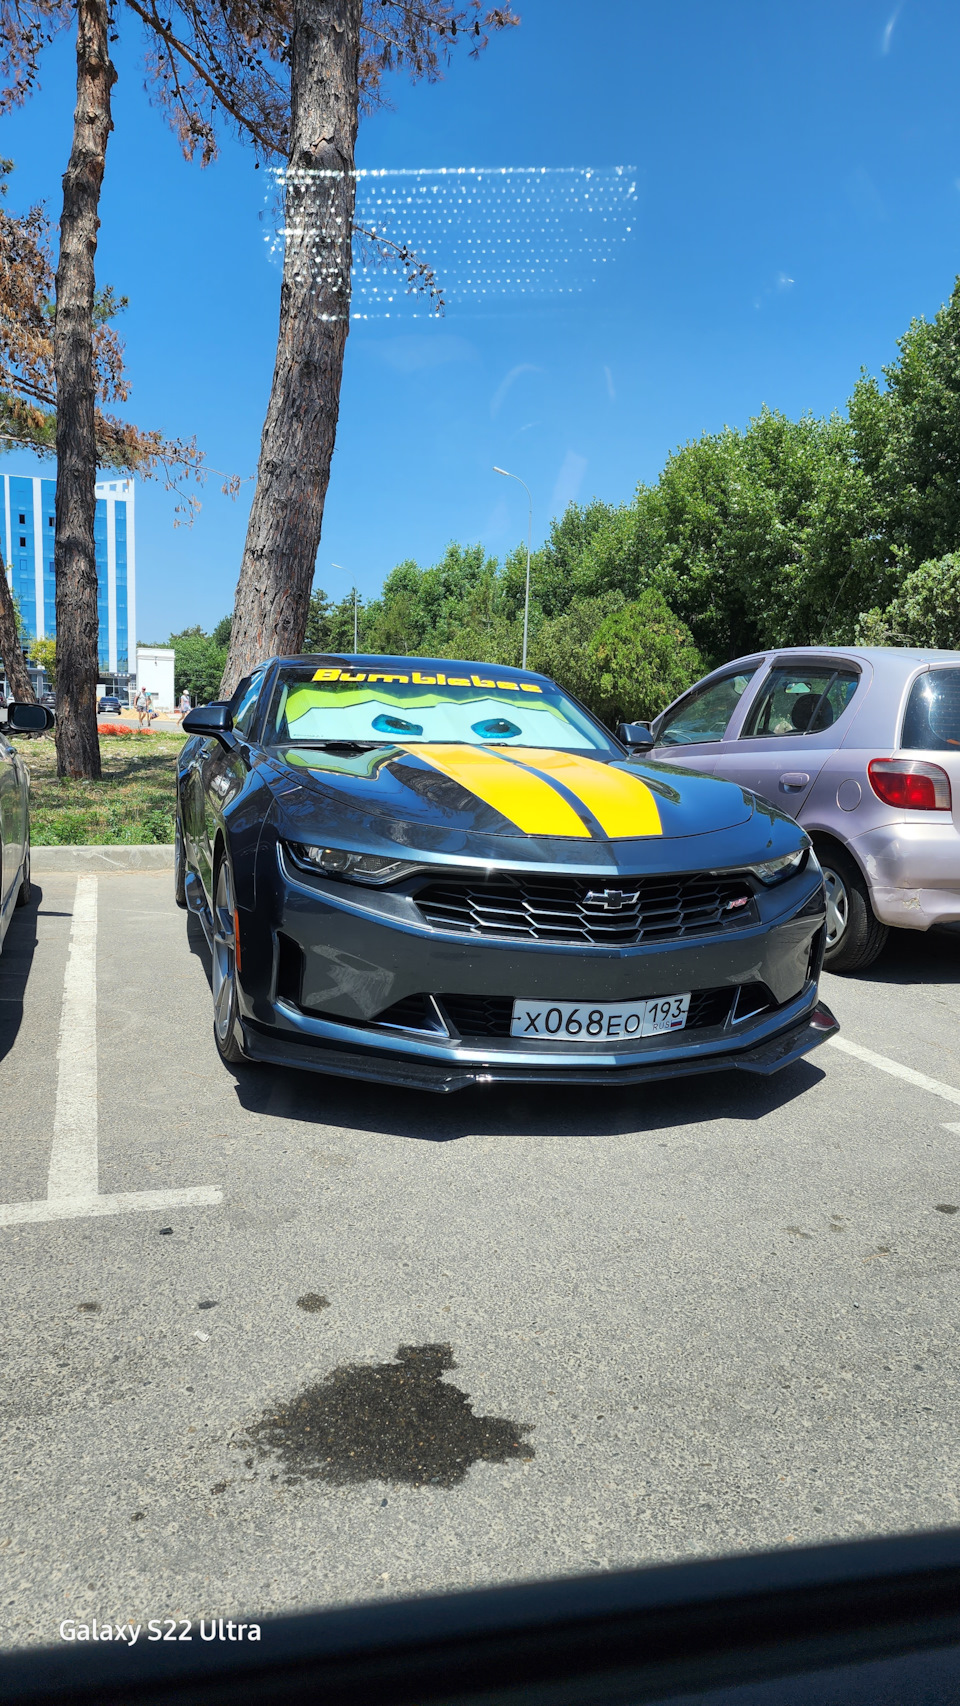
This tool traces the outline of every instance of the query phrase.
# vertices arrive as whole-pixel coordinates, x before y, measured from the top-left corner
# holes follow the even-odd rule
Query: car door
[[[792,662],[775,659],[747,712],[736,739],[727,743],[714,773],[753,790],[793,816],[798,816],[825,762],[840,743],[849,721],[848,713],[861,683],[861,671],[852,661],[836,657]]]
[[[260,670],[254,676],[245,678],[239,683],[232,700],[233,730],[241,744],[228,750],[215,738],[207,741],[197,764],[200,801],[200,812],[197,825],[196,862],[204,887],[211,902],[213,897],[213,854],[215,839],[224,808],[243,784],[249,766],[244,741],[256,720],[259,696],[264,680],[264,671]]]
[[[697,684],[679,701],[664,712],[652,725],[657,740],[650,756],[660,761],[677,764],[705,773],[712,773],[723,750],[723,735],[739,713],[741,703],[763,662],[762,656],[739,661],[721,674],[710,677]]]
[[[19,884],[20,869],[24,853],[26,816],[25,783],[12,744],[0,734],[0,837],[2,841],[2,871],[0,875],[0,891],[3,907],[7,905],[12,885]]]

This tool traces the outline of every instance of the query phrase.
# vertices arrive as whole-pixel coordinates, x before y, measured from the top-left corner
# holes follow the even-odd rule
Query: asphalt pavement
[[[612,1092],[488,1089],[439,1098],[264,1068],[224,1069],[213,1049],[207,955],[196,925],[174,907],[170,872],[43,875],[33,906],[16,915],[0,960],[0,1224],[4,1365],[0,1404],[0,1643],[55,1642],[63,1619],[122,1622],[267,1613],[534,1577],[953,1524],[960,1519],[960,1439],[957,1432],[957,1275],[960,1232],[960,935],[901,936],[865,976],[823,981],[848,1048],[832,1045],[768,1081],[732,1074]]]

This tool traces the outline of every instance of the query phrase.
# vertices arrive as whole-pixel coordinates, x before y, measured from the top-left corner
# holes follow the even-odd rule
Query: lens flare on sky
[[[427,268],[447,308],[477,311],[503,301],[540,300],[578,295],[596,284],[637,230],[637,172],[631,165],[610,167],[365,169],[357,172],[351,318],[414,317],[436,313],[436,292],[410,286],[411,271],[419,265]],[[281,261],[288,238],[298,240],[319,281],[336,285],[327,244],[336,222],[333,174],[274,169],[268,242],[270,259]],[[285,193],[291,184],[297,192],[295,209]]]

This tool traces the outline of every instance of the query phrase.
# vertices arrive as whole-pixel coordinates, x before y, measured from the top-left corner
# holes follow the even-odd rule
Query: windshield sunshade
[[[380,737],[385,744],[452,743],[513,745],[576,751],[610,751],[599,729],[559,690],[546,683],[512,680],[474,671],[467,677],[411,670],[408,675],[384,671],[341,670],[334,668],[283,671],[275,692],[268,742],[371,742]]]

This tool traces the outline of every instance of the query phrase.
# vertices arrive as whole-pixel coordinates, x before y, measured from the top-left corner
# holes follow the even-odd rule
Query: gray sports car
[[[632,750],[751,788],[796,818],[809,834],[823,871],[827,900],[826,968],[850,972],[868,967],[883,948],[890,926],[923,931],[935,924],[960,921],[960,651],[830,647],[785,649],[737,659],[698,682],[646,727],[630,725]]]
[[[788,815],[737,786],[693,775],[674,765],[637,762],[594,718],[546,677],[501,666],[388,657],[324,656],[272,660],[240,685],[231,702],[189,711],[179,768],[176,843],[177,899],[198,915],[212,948],[215,1041],[224,1061],[256,1060],[439,1090],[492,1081],[613,1084],[734,1067],[766,1074],[797,1059],[837,1029],[817,990],[824,935],[824,885],[807,837]]]

